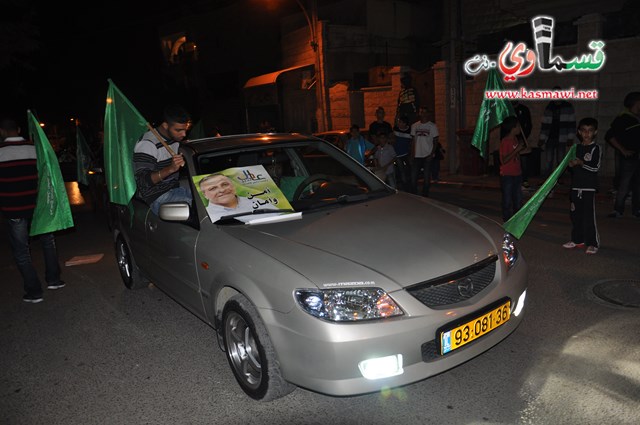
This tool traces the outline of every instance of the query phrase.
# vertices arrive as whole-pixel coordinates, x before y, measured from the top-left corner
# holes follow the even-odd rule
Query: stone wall
[[[351,116],[350,109],[349,86],[347,82],[339,82],[329,88],[329,93],[331,108],[330,107],[331,115],[331,121],[334,129],[348,129],[351,125]]]

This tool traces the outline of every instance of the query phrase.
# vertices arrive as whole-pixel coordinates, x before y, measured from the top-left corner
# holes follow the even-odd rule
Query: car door
[[[148,276],[151,280],[194,313],[200,316],[204,314],[200,292],[200,287],[197,275],[195,256],[195,248],[199,234],[199,230],[189,222],[168,222],[161,219],[150,211],[146,223],[146,235],[148,251],[147,256],[151,266],[148,270]],[[189,186],[188,176],[181,177],[181,184]],[[194,215],[195,210],[191,209]]]

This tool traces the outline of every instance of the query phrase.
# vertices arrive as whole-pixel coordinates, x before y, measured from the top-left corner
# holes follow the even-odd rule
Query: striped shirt
[[[21,137],[7,137],[0,145],[0,209],[5,217],[10,219],[19,218],[31,218],[36,205],[38,182],[37,163],[35,145]]]
[[[133,158],[135,177],[137,188],[136,195],[148,204],[150,204],[156,199],[169,190],[179,187],[179,172],[176,172],[164,178],[162,182],[155,185],[151,179],[153,174],[168,166],[172,163],[172,156],[151,131],[145,133],[139,141],[135,145]],[[178,152],[180,142],[165,139],[174,152]]]
[[[540,134],[539,139],[549,147],[553,147],[559,144],[565,144],[573,142],[576,134],[576,127],[575,112],[573,107],[568,101],[561,101],[557,103],[553,101],[546,106],[543,114]]]

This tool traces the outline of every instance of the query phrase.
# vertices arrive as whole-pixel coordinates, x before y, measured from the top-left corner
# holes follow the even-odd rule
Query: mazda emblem
[[[474,290],[472,278],[468,277],[458,282],[457,287],[460,296],[467,298],[473,295],[473,290]]]

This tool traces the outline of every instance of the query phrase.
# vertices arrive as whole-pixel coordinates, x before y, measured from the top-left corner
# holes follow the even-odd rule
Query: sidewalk
[[[500,191],[500,181],[499,176],[486,174],[474,176],[470,175],[454,174],[449,174],[445,171],[441,171],[441,179],[436,183],[432,183],[432,185],[445,185],[458,186],[462,188],[481,190],[493,190]],[[596,202],[601,203],[610,203],[612,209],[615,195],[611,193],[612,187],[612,177],[600,177],[599,182],[600,187],[596,195]],[[563,176],[555,186],[550,197],[561,197],[566,195],[568,197],[570,189],[570,176]],[[523,188],[523,193],[526,198],[534,194],[545,181],[541,176],[529,177],[529,188]]]

